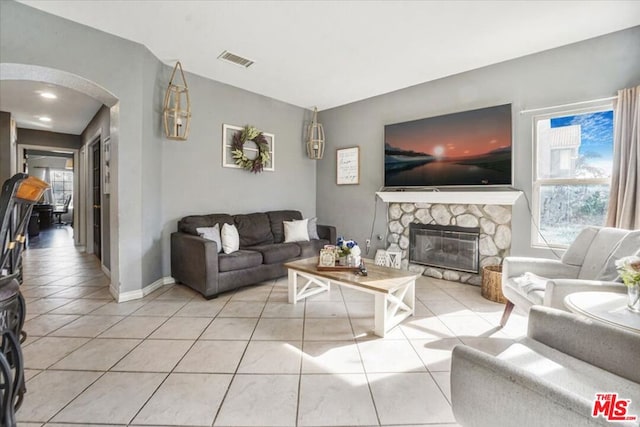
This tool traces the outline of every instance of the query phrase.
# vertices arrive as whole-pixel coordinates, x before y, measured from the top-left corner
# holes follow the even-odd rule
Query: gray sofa
[[[267,212],[237,215],[217,214],[188,216],[181,219],[178,224],[178,231],[171,234],[171,268],[172,276],[177,283],[184,284],[199,292],[207,299],[215,298],[218,294],[244,286],[284,276],[287,272],[282,264],[289,261],[317,256],[324,245],[336,242],[336,227],[317,225],[319,239],[306,242],[284,243],[284,228],[283,221],[302,220],[302,215],[299,211],[289,210]],[[233,224],[237,227],[240,238],[240,250],[229,254],[219,253],[216,242],[200,237],[195,229],[201,227],[213,227],[218,223],[221,229],[224,223]]]

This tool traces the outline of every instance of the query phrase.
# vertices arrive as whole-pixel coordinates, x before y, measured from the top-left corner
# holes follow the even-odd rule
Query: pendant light
[[[187,140],[189,134],[191,115],[191,108],[188,88],[182,68],[181,64],[178,60],[173,70],[167,90],[165,95],[163,107],[163,119],[166,138],[176,140]],[[182,82],[177,81],[175,73],[179,70],[180,73],[178,77]]]
[[[307,129],[307,138],[306,145],[308,157],[311,159],[318,160],[323,158],[325,146],[325,137],[323,127],[323,125],[317,122],[317,108],[314,108],[313,119]]]

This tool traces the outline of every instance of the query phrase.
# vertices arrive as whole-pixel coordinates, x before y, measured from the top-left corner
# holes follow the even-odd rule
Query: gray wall
[[[89,150],[90,145],[98,135],[100,135],[101,153],[104,154],[104,143],[106,138],[110,137],[110,109],[103,105],[87,125],[80,136],[81,140],[81,145],[87,150]],[[106,194],[102,191],[101,201],[102,219],[101,237],[102,247],[102,263],[107,269],[111,269],[110,242],[110,194]],[[88,151],[88,159],[91,155],[91,151]],[[86,197],[85,193],[80,195],[80,197]],[[76,202],[76,206],[81,205]],[[91,203],[90,199],[87,203]]]
[[[16,155],[16,148],[11,139],[11,112],[0,112],[0,186],[8,179],[16,173],[14,160]]]
[[[374,194],[383,184],[383,126],[388,124],[507,103],[513,103],[515,187],[525,191],[531,200],[532,174],[532,115],[519,114],[521,110],[592,100],[616,95],[618,89],[640,84],[640,26],[631,29],[437,80],[333,109],[322,111],[319,117],[326,131],[327,147],[324,160],[318,162],[317,195],[317,211],[320,222],[338,225],[338,232],[362,242],[369,236],[374,212]],[[359,145],[361,149],[361,184],[356,186],[336,186],[335,181],[335,148]],[[525,200],[522,196],[513,210],[513,232],[512,255],[550,255],[548,251],[530,248],[531,223]],[[385,203],[378,201],[375,234],[385,234]]]
[[[111,193],[111,204],[118,208],[117,222],[110,225],[118,228],[118,253],[111,253],[112,262],[119,260],[120,293],[140,289],[170,273],[169,237],[180,217],[190,214],[218,212],[240,213],[273,209],[299,209],[307,216],[314,215],[316,198],[315,163],[304,156],[302,130],[308,114],[306,110],[190,74],[187,78],[191,95],[193,117],[190,139],[185,142],[167,140],[162,134],[160,118],[163,97],[172,68],[163,65],[143,46],[31,8],[11,1],[1,1],[0,6],[0,57],[2,62],[39,65],[73,73],[98,84],[119,99],[119,122],[111,120],[112,153],[118,157],[116,173],[117,194]],[[222,123],[239,125],[250,124],[276,135],[276,172],[267,172],[257,175],[221,166]]]
[[[21,128],[18,128],[17,135],[18,144],[43,146],[59,148],[79,149],[82,145],[82,139],[80,135],[76,135],[46,131]]]
[[[113,185],[117,191],[118,245],[116,254],[111,253],[112,259],[119,259],[119,282],[115,285],[122,292],[137,290],[149,284],[143,281],[141,240],[142,232],[141,187],[145,171],[140,166],[142,162],[141,139],[143,135],[142,127],[143,99],[143,60],[146,50],[143,46],[37,10],[12,1],[1,1],[0,6],[0,59],[4,63],[30,64],[68,72],[93,82],[105,89],[119,99],[118,109],[119,117],[117,138],[112,134],[112,151],[118,155],[118,163]],[[159,198],[161,194],[155,194],[151,196]],[[155,230],[159,238],[161,230]]]
[[[305,123],[309,118],[309,111],[227,85],[189,74],[187,79],[191,95],[193,117],[190,138],[185,142],[162,139],[162,188],[164,215],[164,275],[169,275],[169,234],[176,229],[177,220],[185,215],[228,212],[233,214],[282,209],[298,209],[307,217],[314,216],[316,211],[316,163],[306,157],[302,136]],[[222,124],[242,126],[250,124],[265,132],[275,134],[275,172],[263,172],[256,175],[243,170],[222,167]],[[166,67],[164,81],[168,81],[171,69]]]

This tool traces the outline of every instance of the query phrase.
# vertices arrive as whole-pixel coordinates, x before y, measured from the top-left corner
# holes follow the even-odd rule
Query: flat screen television
[[[388,125],[384,127],[385,150],[385,166],[384,187],[439,187],[462,186],[512,186],[512,127],[511,104],[497,106]]]

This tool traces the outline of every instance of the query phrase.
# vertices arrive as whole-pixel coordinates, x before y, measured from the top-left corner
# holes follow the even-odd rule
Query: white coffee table
[[[415,306],[415,280],[419,275],[411,272],[385,267],[377,266],[372,263],[367,264],[368,276],[363,276],[351,271],[321,271],[317,270],[318,262],[318,257],[285,263],[284,265],[288,270],[288,295],[289,303],[295,304],[299,301],[322,292],[329,291],[332,283],[375,295],[374,333],[383,338],[386,333],[405,319],[414,314]],[[304,284],[299,285],[299,279],[307,280]]]
[[[627,309],[628,297],[626,293],[603,292],[577,292],[566,296],[564,302],[566,307],[573,312],[626,330],[640,334],[640,314],[632,312]]]

